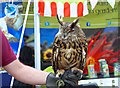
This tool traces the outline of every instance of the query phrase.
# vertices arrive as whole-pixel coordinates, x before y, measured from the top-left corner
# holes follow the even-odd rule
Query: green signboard
[[[120,23],[119,22],[120,16],[118,15],[119,13],[120,6],[120,2],[115,2],[115,5],[113,9],[108,2],[98,2],[93,10],[92,10],[90,2],[87,3],[88,9],[89,14],[82,17],[80,17],[80,24],[81,28],[101,28],[115,26],[119,26]],[[43,28],[58,28],[58,24],[59,25],[57,21],[56,17],[46,17],[40,16],[40,27]],[[34,5],[32,2],[29,9],[29,14],[26,27],[31,28],[35,27],[34,26],[34,14],[33,16],[34,10],[33,12]],[[70,22],[74,20],[76,18],[72,17],[71,18],[69,17],[64,17],[63,19],[64,21],[68,21]],[[27,3],[28,2],[23,2],[23,8],[24,6],[23,13],[25,14]]]

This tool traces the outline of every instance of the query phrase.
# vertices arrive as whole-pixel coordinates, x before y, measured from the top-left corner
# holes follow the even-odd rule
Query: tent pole
[[[34,0],[34,42],[35,56],[35,68],[39,70],[41,70],[41,63],[40,50],[40,24],[39,20],[38,7],[38,0]],[[39,86],[36,86],[36,88],[39,88]]]

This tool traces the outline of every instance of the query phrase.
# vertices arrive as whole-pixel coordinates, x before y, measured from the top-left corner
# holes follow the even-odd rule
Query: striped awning
[[[84,6],[83,2],[76,2],[78,3],[72,2],[74,3],[64,2],[65,3],[61,2],[56,2],[52,1],[54,2],[44,1],[39,1],[38,5],[39,7],[39,11],[37,12],[39,12],[41,16],[47,16],[51,17],[52,16],[56,16],[56,14],[61,15],[63,17],[78,17],[83,16],[83,12]]]

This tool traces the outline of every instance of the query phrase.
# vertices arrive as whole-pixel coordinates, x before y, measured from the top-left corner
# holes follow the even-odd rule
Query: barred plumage
[[[61,71],[70,70],[83,70],[86,62],[87,50],[87,43],[85,35],[81,28],[80,28],[77,24],[79,20],[79,18],[77,19],[71,23],[68,22],[64,22],[60,21],[59,17],[57,16],[58,21],[60,24],[59,32],[56,34],[55,39],[53,44],[53,48],[52,63],[55,74],[56,73],[57,75],[60,71],[60,74],[64,72]]]

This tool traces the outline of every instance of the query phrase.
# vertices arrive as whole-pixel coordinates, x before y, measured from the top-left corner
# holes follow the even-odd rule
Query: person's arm
[[[18,80],[25,83],[35,85],[39,85],[37,84],[42,85],[46,84],[46,80],[49,73],[47,72],[42,71],[34,69],[34,68],[24,65],[20,62],[18,61],[20,60],[14,60],[13,62],[5,66],[4,65],[5,70],[6,70],[14,77]]]
[[[8,41],[0,29],[0,40],[3,40],[1,41],[0,42],[1,45],[2,43],[2,50],[0,50],[2,54],[0,54],[0,57],[2,57],[2,63],[1,61],[0,66],[4,67],[5,69],[6,70],[13,76],[18,80],[27,84],[35,85],[39,84],[43,85],[41,84],[45,84],[49,86],[50,83],[48,79],[52,80],[51,79],[51,77],[54,82],[53,81],[52,85],[54,85],[55,87],[57,79],[55,76],[53,76],[46,72],[40,71],[28,66],[24,65],[18,60],[17,61],[16,56],[13,51],[11,47],[10,46]]]

